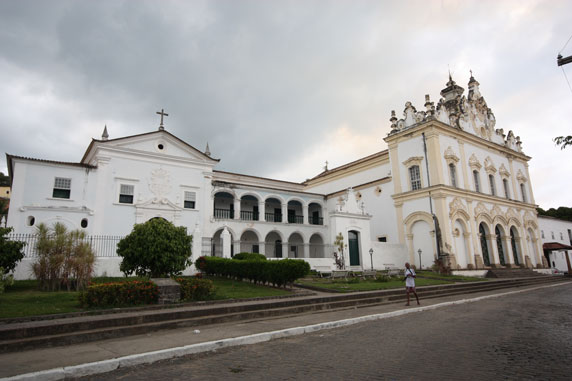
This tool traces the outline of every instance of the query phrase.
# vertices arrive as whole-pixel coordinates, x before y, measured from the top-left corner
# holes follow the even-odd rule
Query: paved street
[[[239,347],[133,368],[128,368],[85,379],[100,380],[143,380],[170,379],[174,380],[197,379],[205,380],[236,379],[244,380],[285,379],[406,379],[454,380],[467,379],[570,379],[572,351],[572,286],[554,287],[407,315],[388,319],[253,345]]]

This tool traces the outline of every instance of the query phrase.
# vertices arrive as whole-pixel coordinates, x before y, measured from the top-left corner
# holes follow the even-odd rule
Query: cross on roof
[[[165,116],[169,116],[169,114],[165,113],[163,108],[160,112],[157,112],[155,113],[161,115],[161,117],[159,129],[162,130],[164,129],[163,122],[163,117]]]

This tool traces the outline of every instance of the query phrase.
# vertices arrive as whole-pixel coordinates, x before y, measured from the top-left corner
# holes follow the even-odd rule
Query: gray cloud
[[[214,156],[222,158],[220,169],[265,176],[284,176],[298,182],[319,172],[326,158],[333,166],[369,153],[356,148],[352,153],[321,157],[316,150],[342,126],[380,143],[374,150],[386,148],[382,139],[388,131],[390,109],[400,113],[406,100],[422,106],[424,94],[430,93],[436,101],[446,79],[448,64],[460,84],[465,86],[472,67],[486,99],[496,114],[499,128],[512,129],[523,138],[526,153],[532,156],[531,173],[538,202],[546,207],[571,204],[566,194],[557,191],[572,184],[552,168],[549,163],[570,158],[570,152],[556,149],[550,137],[569,132],[572,98],[555,63],[555,55],[569,35],[570,2],[473,2],[444,0],[440,2],[318,1],[299,2],[221,1],[184,2],[144,1],[34,1],[0,2],[0,99],[2,103],[0,151],[50,159],[78,161],[92,136],[98,137],[106,123],[112,138],[149,131],[159,125],[155,111],[164,108],[170,115],[165,122],[168,130],[202,150],[208,140]],[[545,186],[545,176],[554,174],[557,186]],[[316,161],[300,169],[310,155]],[[6,167],[2,156],[0,167]]]

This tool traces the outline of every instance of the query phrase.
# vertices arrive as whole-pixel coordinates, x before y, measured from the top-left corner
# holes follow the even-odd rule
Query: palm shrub
[[[86,236],[85,232],[79,230],[69,231],[65,225],[59,222],[50,227],[42,223],[38,225],[38,237],[36,247],[38,254],[38,259],[32,266],[33,273],[38,280],[40,289],[50,291],[61,290],[62,286],[69,291],[73,289],[80,290],[87,287],[93,271],[95,260],[95,255],[89,243],[85,241]]]
[[[170,222],[160,218],[154,218],[142,224],[135,224],[131,233],[122,239],[118,244],[117,254],[123,258],[119,269],[127,275],[134,273],[139,276],[168,277],[180,274],[185,268],[191,264],[191,253],[192,236],[187,235],[186,227],[177,227]]]

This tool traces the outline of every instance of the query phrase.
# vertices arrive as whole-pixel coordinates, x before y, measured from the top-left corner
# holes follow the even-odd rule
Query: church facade
[[[33,234],[39,223],[62,222],[72,229],[83,229],[89,237],[122,237],[130,232],[134,224],[160,217],[186,228],[193,237],[193,259],[200,255],[230,256],[241,251],[258,252],[270,258],[302,258],[318,269],[335,268],[333,242],[340,233],[344,238],[344,264],[351,269],[399,267],[407,260],[419,267],[430,267],[439,256],[456,269],[481,269],[490,267],[543,266],[542,250],[528,165],[530,158],[523,153],[520,138],[496,128],[494,115],[480,93],[478,82],[471,76],[467,93],[450,78],[437,105],[426,96],[425,111],[419,111],[408,101],[401,120],[392,112],[390,133],[384,138],[389,148],[339,167],[328,169],[302,184],[216,170],[219,159],[212,158],[208,148],[203,152],[166,131],[162,123],[157,131],[109,140],[106,128],[101,139],[93,139],[81,160],[76,163],[50,161],[7,154],[9,172],[12,180],[11,205],[7,222],[20,234]],[[112,252],[101,253],[97,251],[97,274],[118,275],[120,259]],[[33,249],[15,271],[18,278],[28,278]]]

